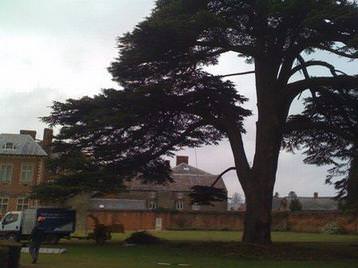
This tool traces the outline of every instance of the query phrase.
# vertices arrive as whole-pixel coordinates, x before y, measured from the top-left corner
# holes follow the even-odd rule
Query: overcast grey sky
[[[49,107],[53,100],[64,100],[70,97],[74,98],[97,93],[103,88],[119,88],[112,80],[106,69],[117,55],[116,38],[131,29],[151,12],[154,0],[4,0],[0,0],[0,133],[16,133],[21,129],[34,129],[38,131],[38,137],[42,138],[42,131],[45,126],[38,118],[49,114]],[[294,155],[283,152],[280,157],[276,188],[280,195],[285,195],[292,189],[299,195],[310,196],[319,191],[320,195],[331,195],[335,193],[333,187],[324,184],[327,167],[308,166],[302,163],[303,158],[299,153]],[[190,164],[207,171],[216,174],[233,165],[233,160],[230,147],[224,140],[220,145],[194,149],[188,149],[179,153],[189,155]],[[221,57],[219,66],[211,67],[210,72],[222,74],[249,70],[253,67],[246,64],[231,52]],[[255,112],[255,96],[253,75],[232,78],[242,93],[251,99],[246,106]],[[245,143],[250,159],[254,150],[255,124],[255,115],[246,122],[248,132],[245,136]],[[234,191],[242,192],[234,172],[224,176],[231,195]],[[357,63],[348,63],[342,59],[334,59],[341,68],[351,72],[358,67]],[[320,54],[321,57],[331,57],[325,54]]]

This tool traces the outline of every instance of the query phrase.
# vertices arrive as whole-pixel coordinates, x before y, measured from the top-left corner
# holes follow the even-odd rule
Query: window
[[[13,143],[9,142],[5,143],[2,147],[3,149],[8,150],[12,150],[16,149],[16,148]]]
[[[17,201],[17,211],[21,211],[25,209],[29,208],[29,200],[25,198],[18,198]]]
[[[183,210],[184,208],[184,201],[180,199],[178,200],[176,200],[175,205],[177,210]]]
[[[12,165],[10,164],[0,164],[0,182],[7,183],[11,182],[12,174]]]
[[[21,169],[21,177],[20,181],[24,183],[31,183],[33,178],[33,166],[35,166],[31,163],[23,163]]]
[[[0,197],[0,214],[4,215],[6,213],[8,206],[9,198],[5,197]]]
[[[193,203],[192,206],[192,210],[197,211],[201,210],[200,209],[200,205],[197,203]]]
[[[158,208],[158,204],[156,200],[149,200],[148,203],[148,209],[154,209]]]
[[[20,215],[16,214],[10,213],[12,214],[8,214],[5,218],[4,217],[3,224],[7,225],[5,224],[9,224],[17,221],[18,220],[18,216]]]

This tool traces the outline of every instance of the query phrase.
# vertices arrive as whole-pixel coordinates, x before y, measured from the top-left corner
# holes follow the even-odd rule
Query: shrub
[[[302,205],[300,201],[298,200],[300,199],[295,198],[297,199],[293,199],[290,203],[289,208],[291,212],[300,211],[302,210]]]
[[[162,242],[162,240],[144,231],[143,232],[139,232],[133,233],[130,237],[125,240],[126,243],[135,244],[157,244],[161,242]]]
[[[341,234],[345,233],[344,229],[336,222],[332,222],[327,224],[322,228],[322,232],[324,233],[331,234]]]

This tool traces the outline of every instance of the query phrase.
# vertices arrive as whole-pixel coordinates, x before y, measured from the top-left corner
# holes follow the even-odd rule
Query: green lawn
[[[122,241],[127,235],[116,235],[114,240],[104,246],[96,246],[90,241],[64,241],[59,245],[69,250],[64,255],[48,255],[42,254],[38,264],[30,265],[30,258],[28,254],[22,254],[22,260],[23,268],[37,267],[42,268],[78,268],[82,267],[89,268],[141,268],[164,267],[185,267],[177,264],[188,264],[192,267],[214,268],[247,267],[283,267],[342,268],[358,268],[358,236],[344,235],[311,234],[289,233],[273,233],[274,246],[262,247],[244,246],[239,241],[241,234],[237,232],[212,232],[184,231],[178,232],[167,231],[152,233],[159,237],[167,240],[163,244],[147,246],[124,246]],[[157,263],[170,263],[172,266],[162,266]]]

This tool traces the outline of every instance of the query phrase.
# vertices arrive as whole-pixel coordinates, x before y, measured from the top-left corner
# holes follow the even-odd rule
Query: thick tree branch
[[[230,167],[228,168],[218,175],[214,182],[212,183],[210,187],[214,187],[218,181],[222,178],[223,175],[232,170],[236,170],[236,167]]]
[[[323,46],[316,46],[317,49],[324,50],[330,52],[339,56],[340,56],[352,59],[358,59],[358,52],[351,54],[345,52],[338,49],[334,49],[329,47]]]
[[[241,184],[245,187],[247,178],[249,177],[250,171],[250,166],[248,162],[243,142],[242,137],[242,133],[239,131],[231,128],[227,130],[228,136],[233,153],[236,167],[238,172],[238,177]]]
[[[243,46],[245,45],[238,46],[240,45],[237,46],[229,44],[218,43],[210,41],[196,41],[196,45],[204,47],[218,48],[222,48],[226,50],[235,52],[247,55],[254,56],[255,56],[255,52],[253,47],[251,46]]]
[[[314,77],[307,79],[301,80],[291,83],[286,86],[287,92],[290,98],[294,98],[302,92],[307,89],[314,88],[320,89],[323,87],[330,87],[339,88],[337,87],[343,88],[356,87],[358,82],[358,76],[351,76],[342,75],[334,77]]]
[[[322,66],[328,68],[330,72],[333,76],[338,76],[337,72],[345,75],[347,75],[341,71],[337,70],[336,70],[334,66],[326,62],[322,61],[313,60],[311,61],[307,61],[302,64],[300,61],[300,65],[297,66],[291,69],[290,76],[294,75],[297,72],[302,70],[303,72],[305,68],[312,66]]]
[[[308,72],[306,65],[305,67],[305,62],[302,56],[298,54],[297,59],[298,60],[300,64],[299,66],[301,66],[301,69],[304,75],[305,79],[309,79],[310,77],[309,73]],[[310,88],[311,93],[313,98],[317,97],[316,96],[315,91],[317,90]]]

